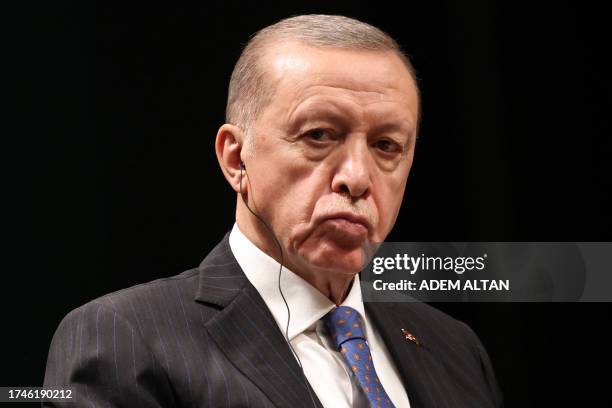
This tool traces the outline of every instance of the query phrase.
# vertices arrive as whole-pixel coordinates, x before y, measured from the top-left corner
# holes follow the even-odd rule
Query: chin
[[[328,271],[333,273],[354,274],[360,272],[364,265],[364,255],[361,247],[357,247],[350,250],[341,249],[325,250],[318,251],[307,255],[303,257],[310,266],[317,269]]]

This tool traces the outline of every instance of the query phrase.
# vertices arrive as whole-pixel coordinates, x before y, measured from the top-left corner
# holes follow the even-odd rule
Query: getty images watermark
[[[487,254],[477,257],[456,257],[426,256],[422,254],[416,257],[406,254],[395,254],[395,257],[374,257],[372,263],[372,272],[377,275],[389,270],[404,271],[412,276],[420,270],[425,271],[451,271],[460,275],[467,271],[481,271],[485,269]],[[510,290],[510,280],[472,279],[461,280],[457,279],[426,279],[416,280],[402,279],[396,282],[386,282],[382,279],[376,279],[373,283],[374,290],[443,290],[477,290]]]
[[[475,301],[518,302],[535,302],[612,301],[612,243],[606,242],[500,242],[442,243],[386,242],[364,247],[365,258],[370,261],[361,272],[362,289],[364,301],[375,302],[428,301],[458,302]]]

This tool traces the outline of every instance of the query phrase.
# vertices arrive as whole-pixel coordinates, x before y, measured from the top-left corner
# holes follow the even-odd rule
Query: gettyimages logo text
[[[455,256],[457,257],[426,256],[422,254],[419,256],[410,256],[408,253],[400,254],[399,253],[394,256],[386,257],[374,257],[372,260],[372,273],[379,275],[388,270],[406,271],[412,275],[420,271],[452,271],[460,275],[467,271],[477,270],[481,271],[485,269],[486,265],[487,254],[485,252],[482,256],[474,257]]]

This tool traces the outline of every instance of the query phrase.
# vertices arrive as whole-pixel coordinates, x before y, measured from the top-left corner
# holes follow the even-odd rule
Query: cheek
[[[264,198],[268,203],[269,214],[275,225],[275,229],[282,232],[285,237],[290,239],[310,224],[314,209],[318,198],[325,194],[327,184],[324,169],[318,168],[309,163],[293,163],[278,173],[277,177],[270,180],[274,188],[273,192]]]
[[[405,189],[406,183],[405,179],[391,180],[387,179],[386,182],[380,182],[378,192],[374,194],[374,198],[379,216],[379,222],[377,230],[377,239],[380,241],[384,240],[386,236],[393,227],[399,213]]]

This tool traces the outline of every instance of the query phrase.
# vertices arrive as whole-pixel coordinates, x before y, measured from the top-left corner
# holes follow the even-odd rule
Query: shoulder
[[[158,279],[113,292],[94,299],[68,312],[59,322],[50,345],[48,364],[63,368],[67,357],[74,363],[92,358],[100,362],[110,355],[131,355],[133,345],[140,346],[144,354],[154,359],[165,346],[168,333],[172,333],[177,324],[197,326],[200,321],[200,312],[195,313],[193,299],[197,286],[198,269],[192,269],[168,278]]]
[[[174,276],[158,279],[148,282],[139,284],[104,295],[89,302],[89,304],[101,305],[119,313],[128,313],[134,309],[141,308],[146,308],[148,303],[157,303],[161,302],[172,303],[176,302],[179,298],[186,298],[195,296],[198,278],[198,268],[193,268]]]
[[[405,302],[381,302],[365,303],[366,310],[378,329],[384,332],[394,332],[401,330],[404,335],[411,334],[423,345],[428,349],[440,355],[461,355],[473,362],[477,362],[479,340],[469,326],[461,321],[428,304],[417,301],[407,301]]]
[[[71,311],[64,318],[59,326],[65,326],[67,322],[76,320],[97,321],[104,317],[111,317],[114,322],[119,320],[136,328],[141,335],[146,336],[151,329],[160,330],[167,329],[171,331],[178,318],[183,324],[188,325],[194,320],[208,319],[217,310],[210,306],[196,307],[196,303],[201,277],[206,276],[206,272],[210,265],[223,265],[231,256],[228,238],[229,232],[208,254],[199,266],[170,277],[162,278],[139,284],[109,293],[94,299]]]
[[[109,293],[94,299],[74,309],[67,314],[64,320],[81,319],[90,317],[100,318],[100,315],[111,314],[118,318],[134,323],[139,311],[143,312],[147,309],[158,309],[160,304],[170,305],[185,300],[189,297],[193,298],[197,286],[198,270],[194,268],[174,276],[143,283]]]
[[[393,303],[396,312],[405,317],[407,324],[413,323],[418,335],[422,336],[423,342],[439,359],[442,365],[450,372],[456,372],[469,373],[468,377],[474,380],[479,379],[482,383],[483,389],[488,389],[496,406],[503,406],[502,393],[496,378],[495,372],[489,355],[479,337],[469,325],[428,304],[420,302]]]

